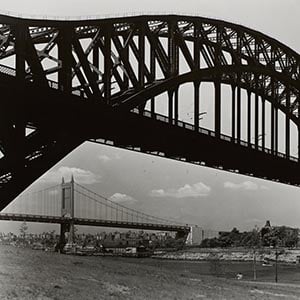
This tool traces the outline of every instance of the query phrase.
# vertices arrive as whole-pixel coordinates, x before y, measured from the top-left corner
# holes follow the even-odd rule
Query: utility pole
[[[284,251],[282,250],[278,251],[278,238],[277,238],[276,242],[275,259],[275,281],[277,284],[278,280],[278,256],[284,253]]]
[[[256,261],[257,247],[261,248],[261,243],[259,230],[256,225],[253,231],[254,236],[253,247],[253,280],[256,281],[257,279]]]
[[[275,281],[277,284],[278,280],[278,257],[279,253],[278,252],[277,245],[276,245],[275,260]]]
[[[253,257],[253,278],[255,282],[257,278],[256,267],[256,251],[254,248]]]

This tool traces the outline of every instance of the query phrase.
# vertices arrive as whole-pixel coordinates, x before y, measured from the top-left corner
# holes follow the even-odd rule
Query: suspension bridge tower
[[[74,178],[72,174],[71,181],[69,182],[65,182],[63,177],[62,179],[61,188],[61,216],[65,218],[65,222],[61,224],[60,237],[60,248],[63,248],[66,243],[72,244],[74,241],[74,207],[75,209],[74,202]],[[68,238],[66,241],[66,234],[68,231]]]

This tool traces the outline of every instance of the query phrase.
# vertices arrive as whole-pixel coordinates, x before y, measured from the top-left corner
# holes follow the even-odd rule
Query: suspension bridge
[[[66,155],[86,141],[90,141],[201,165],[297,186],[300,185],[299,159],[300,155],[300,56],[286,45],[262,33],[243,26],[219,20],[192,16],[170,15],[147,15],[101,19],[77,20],[61,20],[29,19],[0,15],[0,87],[1,93],[0,128],[0,209],[4,208],[27,187]],[[212,125],[200,126],[204,101],[210,102],[205,119],[210,119]],[[203,88],[211,90],[210,96],[203,96]],[[189,91],[185,94],[181,93],[187,86]],[[188,113],[183,107],[190,104]]]
[[[121,228],[176,232],[178,238],[186,238],[190,230],[190,227],[181,223],[153,216],[125,206],[98,194],[75,182],[72,176],[71,182],[65,183],[63,180],[62,184],[58,185],[35,192],[25,194],[20,196],[0,213],[0,220],[19,221],[45,223],[53,223],[61,225],[61,243],[64,244],[65,231],[70,233],[69,240],[70,244],[73,238],[75,225],[81,225],[103,227]]]

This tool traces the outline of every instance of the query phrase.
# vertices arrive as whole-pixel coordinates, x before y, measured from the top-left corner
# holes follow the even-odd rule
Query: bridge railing
[[[271,155],[274,155],[285,159],[287,158],[292,161],[297,162],[298,162],[298,158],[293,156],[288,156],[285,154],[277,151],[277,152],[265,147],[259,146],[256,147],[256,145],[243,140],[239,140],[230,136],[224,134],[220,134],[220,139],[225,140],[223,141],[233,142],[240,145],[245,147],[249,147],[252,149],[261,151]],[[147,111],[143,111],[143,116],[154,119],[161,122],[168,123],[170,124],[169,119],[170,118],[166,116],[161,114],[154,113],[154,114],[149,111],[145,110]],[[195,126],[189,123],[184,122],[180,120],[177,120],[173,119],[171,123],[173,125],[177,126],[193,131],[195,131]],[[199,127],[198,130],[199,133],[207,135],[213,137],[215,137],[215,132],[211,130],[201,127]],[[137,114],[140,114],[139,109],[135,108],[130,111]]]
[[[16,70],[13,68],[0,64],[0,72],[5,74],[8,75],[12,76],[16,76]]]

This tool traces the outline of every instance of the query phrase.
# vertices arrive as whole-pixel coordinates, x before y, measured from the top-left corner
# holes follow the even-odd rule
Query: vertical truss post
[[[261,124],[262,132],[261,131],[262,136],[261,137],[262,141],[262,145],[261,145],[264,152],[265,144],[265,99],[263,95],[262,97],[262,110],[261,114],[262,114]]]
[[[216,137],[220,137],[221,129],[221,81],[217,79],[214,81],[215,93],[215,133]]]
[[[274,119],[275,125],[274,131],[275,137],[274,143],[275,141],[274,149],[277,156],[278,148],[278,121],[279,123],[278,114],[278,110],[275,106],[274,110],[275,120]]]
[[[168,26],[168,60],[169,58],[168,65],[169,63],[168,70],[169,75],[167,76],[172,77],[176,75],[176,63],[175,42],[175,22],[173,19],[169,21]],[[173,97],[174,93],[174,88],[170,88],[168,91],[168,111],[169,123],[173,124],[173,119],[174,99]]]
[[[290,155],[290,120],[289,116],[290,110],[290,91],[289,86],[286,91],[286,108],[288,113],[286,113],[285,118],[285,137],[286,135],[285,141],[286,145],[285,150],[286,158],[289,159]]]
[[[138,81],[139,89],[143,89],[145,82],[145,28],[143,23],[141,23],[139,24],[138,33],[138,54],[139,58],[138,63]],[[144,110],[145,104],[143,104],[139,106],[139,113],[142,114]]]
[[[171,90],[172,89],[168,90],[168,116],[169,120],[168,118],[170,124],[174,123],[173,122],[173,93],[174,95],[173,89]]]
[[[194,121],[195,131],[198,132],[199,132],[199,128],[200,112],[200,81],[194,81]]]
[[[232,115],[231,113],[232,121],[231,120],[232,127],[231,129],[232,133],[232,142],[235,142],[235,130],[236,124],[235,126],[236,116],[236,87],[235,85],[231,85],[232,97]]]
[[[179,106],[179,88],[177,85],[174,92],[174,117],[175,125],[179,124],[178,123]]]
[[[274,135],[275,137],[274,130],[274,121],[275,113],[273,105],[271,107],[271,151],[273,155],[275,151],[275,144]]]
[[[150,47],[150,70],[152,83],[155,80],[156,72],[155,53],[155,50],[153,46],[151,44]],[[152,97],[150,101],[151,101],[151,115],[154,119],[155,115],[155,97]]]
[[[262,151],[265,151],[265,143],[266,133],[265,128],[266,124],[265,118],[266,120],[265,116],[266,112],[265,114],[265,94],[263,93],[261,97],[262,105],[262,109],[261,116],[262,114],[261,121],[261,134],[262,134],[261,138],[262,144],[261,142]],[[264,75],[262,78],[262,87],[263,91],[265,91],[266,83],[266,78]]]
[[[112,29],[110,24],[107,24],[104,29],[104,76],[103,74],[104,80],[104,96],[106,104],[110,104],[111,90],[111,75],[112,71],[111,50],[111,31]]]
[[[271,152],[274,156],[275,152],[275,108],[273,103],[275,102],[275,84],[273,79],[271,78],[270,84],[271,86],[271,96],[272,100],[271,105]],[[271,48],[271,63],[274,68],[274,52],[272,46]]]
[[[200,111],[200,81],[194,81],[194,120],[195,132],[199,132]],[[200,42],[199,35],[200,31],[199,28],[199,24],[196,22],[194,22],[194,69],[195,71],[200,69]]]
[[[174,116],[176,126],[178,124],[179,106],[179,86],[176,86],[174,90]],[[178,45],[174,42],[174,75],[178,75],[179,73],[179,49]]]
[[[215,93],[215,131],[216,137],[220,137],[221,131],[221,75],[216,77],[214,81]],[[219,26],[217,26],[216,31],[216,36],[217,44],[215,50],[215,67],[217,68],[221,66],[220,56],[221,54],[221,30]]]
[[[248,91],[247,94],[247,138],[248,146],[251,147],[251,91]]]
[[[58,46],[58,57],[61,63],[61,67],[58,71],[58,79],[59,89],[65,93],[70,94],[72,90],[72,59],[73,61],[72,50],[73,28],[69,27],[62,27],[59,29]]]
[[[271,103],[271,151],[273,155],[275,151],[275,117],[275,110],[274,105],[275,104]],[[272,79],[271,80],[271,94],[272,100],[274,103],[275,99],[275,92],[274,83]]]
[[[259,139],[259,98],[258,94],[259,88],[259,79],[258,75],[255,75],[254,79],[255,81],[255,122],[254,128],[255,134],[255,149],[258,149]],[[258,45],[259,43],[256,38],[255,41],[255,57],[256,61],[259,61],[259,49]]]
[[[237,128],[237,142],[240,143],[241,135],[241,85],[240,87],[241,81],[241,74],[242,73],[238,72],[237,77],[237,110],[236,114],[237,116],[236,120]],[[236,63],[240,66],[241,66],[241,59],[242,55],[241,50],[241,34],[238,30],[237,35],[237,45],[238,59]]]
[[[259,104],[258,87],[258,79],[256,75],[255,77],[255,91],[256,89],[255,98],[255,132],[255,149],[258,149],[259,131]]]
[[[237,142],[240,143],[241,137],[241,89],[240,84],[241,80],[241,76],[239,73],[238,77],[237,94]]]
[[[276,155],[277,155],[278,149],[278,109],[274,106],[276,105],[272,105],[272,114],[271,118],[272,128],[271,127],[272,135],[271,140],[273,140],[273,144],[272,153]],[[272,101],[275,103],[277,100],[278,91],[276,86],[274,80],[271,79],[271,86],[272,90],[271,93],[272,97]],[[273,47],[271,47],[271,64],[273,69],[275,70],[275,53]]]

